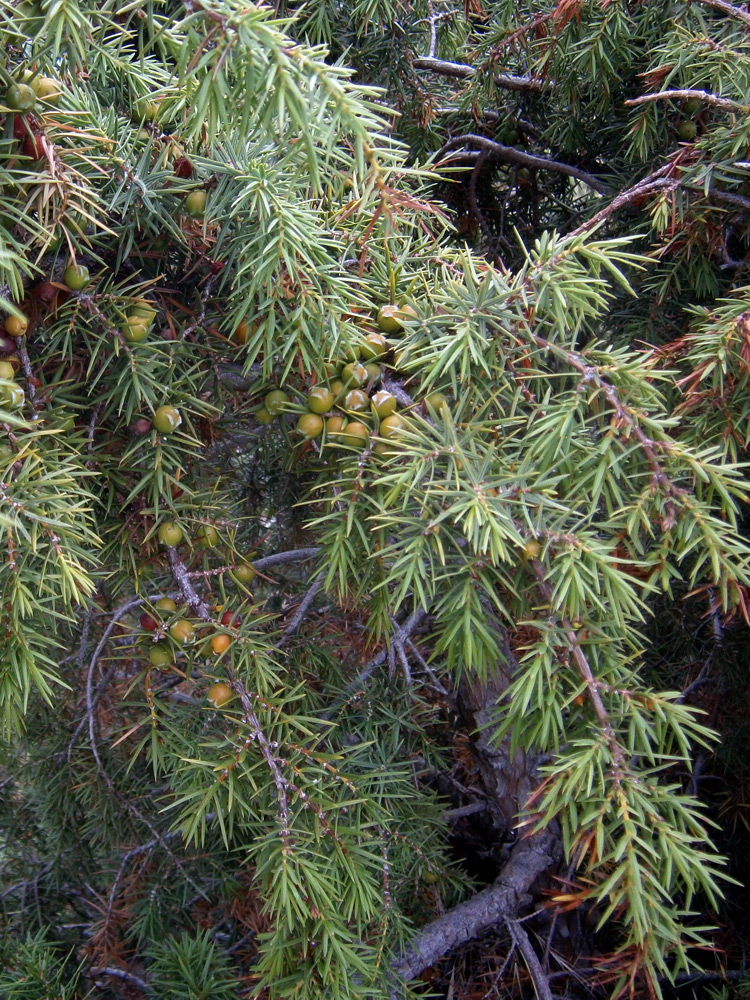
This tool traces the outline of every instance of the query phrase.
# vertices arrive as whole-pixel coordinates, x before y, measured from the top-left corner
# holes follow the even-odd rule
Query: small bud
[[[145,418],[139,418],[132,424],[131,429],[134,434],[138,436],[142,436],[148,433],[151,429],[151,421]]]
[[[174,172],[177,177],[184,178],[190,178],[193,174],[193,165],[187,157],[182,156],[175,160],[174,167]]]

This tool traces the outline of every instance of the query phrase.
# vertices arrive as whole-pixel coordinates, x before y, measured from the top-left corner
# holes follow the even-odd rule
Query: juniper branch
[[[193,585],[187,569],[176,548],[168,547],[168,556],[173,576],[180,590],[184,601],[194,613],[205,620],[210,620],[211,616],[208,606],[198,594]]]
[[[495,882],[465,902],[458,905],[422,928],[408,947],[393,961],[392,969],[402,979],[408,982],[440,958],[501,921],[516,918],[528,892],[540,876],[554,862],[552,848],[554,837],[550,829],[544,829],[532,835],[519,839],[511,850],[509,859]]]
[[[283,632],[277,648],[281,648],[298,630],[316,596],[323,586],[325,573],[322,571],[316,577],[303,598],[297,610]]]
[[[679,180],[675,178],[662,176],[673,169],[673,164],[669,164],[657,171],[616,195],[608,205],[567,235],[574,237],[589,232],[625,205],[646,197],[656,191],[667,190],[672,190],[679,186]]]
[[[250,730],[254,739],[257,743],[269,769],[276,791],[277,805],[280,821],[280,834],[285,850],[290,850],[293,844],[290,820],[289,794],[292,789],[291,784],[283,774],[281,760],[277,757],[271,744],[264,732],[254,708],[251,695],[237,676],[229,662],[226,669],[231,685],[239,697],[243,708],[243,720]]]
[[[696,0],[694,1],[714,8],[729,16],[742,21],[750,27],[750,13],[740,8],[734,6],[725,0]]]
[[[477,70],[470,65],[445,61],[431,56],[415,58],[412,64],[415,69],[424,69],[436,74],[457,79],[468,79],[476,75]],[[497,74],[492,77],[495,84],[502,89],[519,92],[530,93],[537,93],[549,88],[550,84],[543,80],[537,78],[525,77],[509,74]]]
[[[624,102],[626,106],[635,106],[660,100],[679,100],[698,99],[704,104],[724,110],[746,113],[750,110],[750,106],[726,98],[722,98],[703,90],[686,88],[688,89],[673,89],[642,95],[637,98],[629,99]]]
[[[581,181],[599,193],[604,194],[608,193],[608,187],[587,171],[557,160],[526,153],[511,146],[507,146],[481,135],[469,133],[450,139],[435,155],[435,162],[439,163],[444,160],[446,154],[466,144],[471,144],[486,150],[491,159],[537,170],[546,170],[559,173]]]
[[[305,561],[312,558],[319,553],[320,547],[310,547],[276,553],[254,560],[251,564],[253,568],[260,572],[278,565]],[[201,579],[223,575],[231,572],[237,568],[237,564],[226,564],[209,570],[191,571],[187,573],[188,580]]]

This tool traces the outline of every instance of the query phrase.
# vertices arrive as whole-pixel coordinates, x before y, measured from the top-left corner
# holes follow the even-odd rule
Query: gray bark
[[[483,931],[496,926],[505,920],[515,918],[524,904],[528,902],[528,894],[541,875],[555,862],[556,838],[552,831],[545,829],[536,834],[519,840],[512,849],[509,860],[498,879],[491,885],[422,928],[413,943],[394,963],[394,972],[406,981],[413,979],[424,969],[433,964],[450,951],[474,938]]]

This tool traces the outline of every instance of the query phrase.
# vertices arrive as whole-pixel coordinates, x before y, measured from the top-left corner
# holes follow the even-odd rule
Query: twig
[[[87,451],[89,455],[93,453],[93,447],[96,425],[98,422],[101,411],[101,405],[97,404],[92,411],[87,430]]]
[[[692,682],[683,689],[680,695],[676,700],[679,703],[683,703],[696,690],[709,680],[715,651],[713,649],[709,654],[704,662],[698,675]]]
[[[672,164],[668,164],[632,186],[622,191],[603,209],[590,218],[580,226],[568,234],[569,237],[576,237],[590,231],[615,212],[625,205],[635,200],[646,197],[657,190],[672,190],[679,186],[679,180],[662,176],[672,169]]]
[[[274,566],[287,563],[307,560],[312,558],[320,552],[320,547],[309,547],[277,553],[252,561],[251,565],[257,570],[263,571]]]
[[[269,769],[276,789],[277,803],[281,824],[280,834],[286,851],[291,850],[292,845],[288,793],[292,788],[281,770],[281,761],[274,753],[273,746],[265,734],[253,706],[251,695],[237,676],[230,663],[226,663],[227,675],[242,704],[244,721],[251,731],[253,740],[257,743]],[[208,621],[211,617],[208,607],[195,591],[185,566],[175,548],[168,548],[172,571],[186,601],[196,614]],[[278,647],[282,645],[285,638],[294,634],[323,582],[322,572],[315,580],[290,624],[284,632]]]
[[[486,802],[476,801],[461,807],[449,810],[442,814],[440,818],[445,822],[450,822],[473,815],[477,813],[488,811]]]
[[[184,341],[191,333],[204,322],[207,306],[215,279],[215,275],[210,275],[207,280],[200,299],[201,305],[201,309],[194,319],[185,326],[181,332],[180,339]]]
[[[151,851],[163,839],[164,841],[173,839],[179,836],[179,832],[173,831],[162,835],[162,838],[156,837],[147,843],[139,846],[128,851],[122,856],[116,875],[109,892],[107,910],[105,916],[105,926],[108,924],[111,918],[118,890],[124,874],[126,866],[131,859],[140,855]]]
[[[79,674],[83,672],[86,647],[90,630],[91,622],[94,616],[95,604],[92,598],[84,616],[78,652],[76,657]],[[67,761],[70,765],[73,747],[78,736],[85,724],[86,719],[85,715],[77,725],[73,733],[67,749]],[[99,688],[103,689],[101,682],[97,687],[97,693],[100,694]],[[93,665],[90,664],[89,670],[93,669]],[[92,696],[91,703],[95,706]],[[114,668],[108,672],[111,673]]]
[[[718,201],[722,201],[731,204],[750,210],[750,198],[745,197],[740,195],[711,188],[709,191],[709,197]]]
[[[93,968],[88,971],[91,977],[105,975],[125,981],[141,990],[145,993],[152,994],[155,992],[152,986],[143,980],[133,974],[117,968],[109,967],[102,968]]]
[[[625,771],[627,766],[624,751],[613,727],[609,713],[603,701],[599,684],[572,624],[568,619],[563,619],[562,624],[570,652],[580,675],[586,685],[588,696],[605,740],[609,746],[612,759],[612,768],[618,772]],[[544,566],[539,559],[532,559],[531,564],[539,590],[551,609],[553,605],[553,591],[547,580]]]
[[[725,0],[695,0],[695,2],[701,3],[719,10],[731,17],[735,17],[750,26],[750,13],[734,6]]]
[[[695,983],[722,981],[750,981],[750,971],[746,969],[741,970],[722,970],[715,972],[683,972],[676,975],[673,980],[665,976],[658,977],[660,982]],[[599,970],[591,970],[595,974]]]
[[[52,869],[59,859],[57,855],[52,860],[46,863],[36,876],[30,879],[27,879],[10,886],[0,894],[0,901],[20,890],[25,890],[32,886],[36,891],[39,881]],[[26,865],[29,865],[27,860]]]
[[[403,388],[399,382],[384,375],[382,382],[383,388],[394,396],[402,407],[409,407],[415,405],[415,401]]]
[[[96,715],[94,698],[93,677],[96,663],[109,637],[121,618],[129,611],[143,603],[144,598],[137,598],[127,602],[115,611],[113,618],[107,627],[90,660],[86,683],[86,700],[89,742],[99,773],[112,794],[123,804],[124,808],[145,825],[172,859],[176,866],[182,870],[182,862],[170,849],[163,835],[132,801],[119,793],[113,780],[104,767],[99,751],[96,733]],[[185,879],[205,898],[205,894],[190,876],[183,871]]]
[[[110,788],[114,787],[110,778],[104,768],[99,755],[96,737],[96,704],[94,700],[94,689],[93,680],[95,668],[99,658],[109,638],[123,616],[143,603],[144,598],[136,598],[127,602],[116,609],[109,624],[106,628],[90,659],[87,672],[85,696],[86,700],[86,716],[88,720],[89,742],[98,768]],[[77,734],[78,728],[71,742],[71,746]]]
[[[480,1000],[490,1000],[491,996],[496,997],[499,995],[498,990],[498,985],[501,981],[506,971],[515,952],[515,944],[511,942],[511,945],[504,959],[500,968],[495,975],[493,983]]]
[[[375,670],[389,660],[389,653],[392,657],[392,643],[397,641],[403,644],[417,629],[427,617],[427,612],[419,608],[406,621],[401,627],[397,629],[388,646],[373,657],[362,669],[354,680],[348,684],[341,699],[320,716],[325,720],[330,720],[343,705],[360,690]]]
[[[391,643],[402,643],[411,636],[427,617],[426,611],[418,608],[392,636]],[[386,662],[388,655],[387,647],[370,660],[360,672],[351,686],[355,689],[359,687],[369,678],[376,668]]]
[[[674,498],[685,495],[686,489],[675,485],[665,470],[660,457],[670,452],[673,444],[651,438],[642,428],[638,411],[622,401],[614,385],[609,382],[598,367],[587,362],[584,355],[560,346],[536,334],[532,334],[532,339],[536,345],[559,357],[581,375],[583,385],[587,384],[596,388],[603,396],[612,409],[618,427],[627,427],[632,438],[639,446],[651,470],[651,487],[654,493],[661,489],[665,498],[665,511],[661,527],[666,531],[672,528],[676,522],[676,508]]]
[[[682,99],[699,99],[702,103],[725,110],[747,113],[750,107],[726,98],[722,98],[705,91],[697,89],[672,89],[655,93],[646,94],[637,98],[626,100],[624,106],[634,106],[659,100]]]
[[[277,804],[281,825],[280,834],[286,854],[292,847],[292,836],[290,824],[288,792],[292,789],[281,769],[281,762],[274,753],[272,746],[265,734],[255,711],[250,694],[234,673],[232,666],[228,662],[226,670],[232,686],[240,698],[243,710],[243,718],[259,747],[269,769],[276,790]]]
[[[435,58],[432,54],[425,57],[420,57],[413,60],[412,64],[415,69],[425,69],[437,74],[458,79],[466,79],[476,75],[476,69],[470,65],[451,62]]]
[[[547,977],[536,954],[526,931],[522,924],[516,920],[505,918],[505,923],[515,944],[523,956],[528,971],[533,983],[538,1000],[554,1000]]]
[[[15,337],[17,354],[19,359],[27,381],[28,395],[31,402],[34,403],[36,395],[36,388],[34,384],[34,377],[29,355],[26,346],[26,336]]]
[[[470,65],[451,62],[429,56],[416,58],[412,64],[415,69],[424,69],[440,75],[458,79],[467,79],[476,75],[477,70]],[[550,83],[539,79],[506,74],[493,75],[493,81],[499,88],[521,92],[541,92],[549,87]]]
[[[282,633],[281,639],[277,644],[277,648],[281,648],[286,642],[290,638],[297,632],[303,620],[314,600],[316,596],[323,586],[324,582],[324,574],[322,570],[315,578],[312,583],[291,620]]]
[[[689,780],[687,786],[688,794],[696,798],[699,796],[699,788],[705,767],[708,761],[708,754],[705,750],[701,750],[697,755],[689,773]]]
[[[457,710],[457,704],[455,698],[451,693],[441,682],[433,670],[426,661],[413,641],[409,638],[406,642],[414,657],[430,679],[431,683],[425,683],[425,686],[439,694],[448,705],[455,710]]]
[[[276,565],[302,561],[312,558],[319,553],[320,547],[311,547],[277,553],[252,561],[251,566],[262,574],[263,570]],[[190,580],[197,579],[204,579],[230,573],[237,568],[236,564],[226,564],[209,570],[191,571],[186,574]]]
[[[494,239],[492,230],[479,205],[477,197],[477,187],[480,173],[489,155],[487,151],[483,149],[477,158],[470,175],[468,190],[468,199],[471,212],[479,224],[481,230],[487,242],[490,254],[495,257],[493,250]],[[496,265],[503,271],[504,267],[502,260],[496,261]]]
[[[666,191],[673,190],[682,184],[676,176],[666,176],[672,173],[677,165],[675,162],[669,162],[640,181],[616,195],[608,205],[569,233],[568,237],[576,237],[588,232],[628,203],[644,198],[657,191]],[[710,199],[726,202],[750,210],[750,198],[712,188],[707,194]]]
[[[547,170],[569,176],[581,181],[599,193],[604,194],[608,193],[608,187],[588,172],[563,162],[527,153],[510,146],[504,145],[481,135],[469,133],[448,140],[435,156],[435,162],[440,163],[447,153],[469,143],[487,151],[490,158],[537,170]]]
[[[393,645],[400,661],[407,687],[411,687],[412,682],[411,671],[405,651],[403,642],[394,639]]]
[[[437,21],[438,17],[435,12],[433,0],[427,0],[428,16],[430,35],[429,53],[427,58],[434,59],[437,45]]]
[[[494,122],[498,121],[501,117],[498,112],[487,109],[478,109],[474,111],[474,117],[477,119],[483,118],[489,121]],[[456,106],[442,106],[434,109],[435,114],[454,114],[463,110]]]
[[[111,620],[89,664],[89,672],[94,668],[96,661],[104,646],[121,617],[148,601],[158,600],[163,595],[159,593],[145,597],[137,598],[128,602],[115,611]],[[117,670],[117,664],[113,664],[92,691],[90,702],[91,707],[95,709],[101,696]],[[85,714],[76,727],[69,743],[67,753],[67,760],[70,764],[73,747],[81,730],[86,724],[87,717]],[[85,654],[85,644],[87,637],[86,623],[84,620],[84,627],[77,657],[80,671],[83,672],[83,658]]]
[[[195,590],[185,565],[175,547],[168,547],[168,556],[173,575],[182,595],[184,601],[196,615],[205,620],[210,620],[211,616],[208,606],[200,597]]]

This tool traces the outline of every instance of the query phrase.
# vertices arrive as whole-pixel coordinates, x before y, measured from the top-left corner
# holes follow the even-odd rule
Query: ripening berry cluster
[[[303,404],[295,402],[289,392],[278,388],[268,392],[255,416],[263,424],[270,424],[283,412],[300,413],[295,428],[304,442],[321,437],[326,442],[362,448],[367,445],[373,432],[387,441],[377,441],[372,449],[379,454],[389,453],[387,440],[396,438],[407,426],[407,419],[397,411],[398,401],[393,393],[379,386],[383,378],[383,365],[392,348],[385,336],[395,337],[403,333],[406,324],[417,319],[418,314],[411,305],[384,305],[378,310],[376,318],[379,332],[366,332],[361,340],[350,345],[347,360],[326,364],[327,383],[310,387]],[[424,401],[430,409],[437,411],[448,402],[443,393],[431,393]]]
[[[231,610],[223,610],[215,624],[196,623],[182,616],[184,612],[171,597],[161,597],[151,608],[140,615],[139,624],[144,633],[154,636],[154,640],[147,644],[148,658],[151,667],[158,670],[172,670],[180,654],[197,645],[197,656],[202,659],[219,658],[230,649],[233,641],[233,631],[242,625],[242,616]],[[231,688],[223,680],[209,686],[206,698],[216,708],[222,707],[234,697]]]

